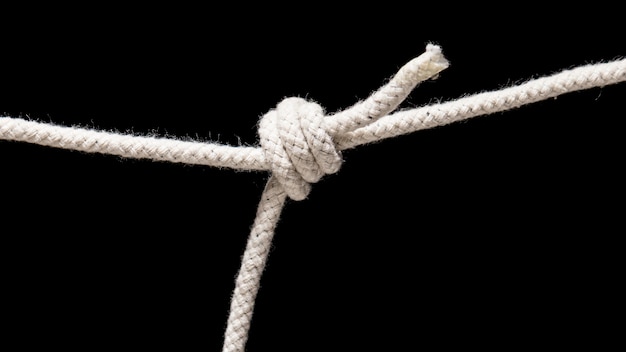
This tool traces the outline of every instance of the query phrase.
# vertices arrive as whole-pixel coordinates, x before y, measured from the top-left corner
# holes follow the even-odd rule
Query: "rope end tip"
[[[438,73],[444,70],[449,67],[449,61],[445,57],[440,46],[433,44],[429,43],[426,47],[426,52],[431,54],[431,59],[430,57],[431,65],[433,70],[437,70],[437,74]]]
[[[437,54],[441,54],[442,52],[441,48],[440,46],[435,44],[429,43],[426,47],[426,51],[429,52]]]
[[[412,60],[400,69],[396,77],[401,81],[408,84],[415,84],[430,79],[436,79],[439,73],[449,67],[449,61],[444,56],[440,46],[433,44],[427,44],[425,53]]]
[[[439,77],[439,73],[449,67],[449,62],[444,56],[441,47],[435,44],[429,43],[426,47],[426,52],[431,54],[430,68],[435,73],[428,79],[434,80]]]

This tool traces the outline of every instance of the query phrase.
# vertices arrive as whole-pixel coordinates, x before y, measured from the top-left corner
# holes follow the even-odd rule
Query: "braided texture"
[[[263,116],[259,123],[260,147],[235,147],[213,143],[192,142],[161,138],[127,135],[41,123],[17,118],[0,117],[0,139],[30,143],[85,152],[110,154],[130,158],[141,158],[179,163],[196,164],[247,170],[269,170],[271,176],[262,195],[236,280],[224,338],[223,352],[244,352],[257,295],[276,226],[287,197],[296,200],[306,199],[311,190],[311,184],[319,181],[325,175],[339,171],[343,162],[341,151],[361,145],[420,130],[444,125],[473,117],[505,111],[567,93],[626,81],[626,59],[582,66],[504,89],[476,94],[455,100],[393,113],[419,83],[432,78],[449,66],[438,46],[428,45],[425,52],[402,67],[395,76],[368,98],[347,109],[332,115],[325,115],[324,110],[319,104],[299,98],[287,98]]]

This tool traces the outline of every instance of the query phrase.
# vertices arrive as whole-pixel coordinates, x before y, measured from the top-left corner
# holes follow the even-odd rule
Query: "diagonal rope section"
[[[183,141],[172,139],[119,134],[87,129],[60,126],[8,117],[0,117],[0,140],[16,141],[72,150],[170,162],[225,167],[242,170],[266,170],[272,173],[262,195],[236,280],[224,337],[223,352],[243,352],[247,341],[256,298],[275,230],[287,197],[297,201],[306,199],[311,189],[311,184],[319,181],[325,175],[338,172],[343,161],[340,151],[381,140],[478,116],[509,110],[571,92],[614,84],[626,81],[626,59],[603,63],[585,65],[504,89],[476,94],[455,100],[412,109],[394,112],[404,100],[421,82],[434,78],[449,65],[439,46],[428,44],[424,53],[403,66],[394,77],[368,98],[338,113],[326,115],[323,108],[316,103],[299,98],[287,98],[263,116],[259,123],[260,147],[236,147],[214,143]]]
[[[387,116],[374,123],[342,136],[336,142],[339,149],[350,149],[360,145],[451,123],[470,118],[514,109],[529,104],[556,97],[561,94],[614,84],[626,81],[626,58],[618,61],[586,65],[558,73],[550,76],[538,78],[519,85],[496,91],[481,93],[462,98],[456,100],[399,112]]]

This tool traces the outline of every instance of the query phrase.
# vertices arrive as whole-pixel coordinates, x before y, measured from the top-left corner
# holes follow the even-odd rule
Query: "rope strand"
[[[339,149],[350,149],[357,146],[425,129],[441,126],[470,118],[514,109],[526,105],[556,97],[563,94],[583,90],[610,85],[626,81],[626,58],[618,61],[588,65],[568,70],[549,76],[531,80],[523,84],[495,91],[481,93],[452,101],[394,113],[385,117],[374,123],[342,136],[336,140]]]
[[[126,135],[86,129],[61,126],[25,120],[20,118],[0,117],[0,139],[23,142],[52,147],[92,153],[99,153],[119,156],[127,158],[138,158],[189,164],[205,165],[217,167],[226,167],[245,170],[267,170],[268,166],[260,149],[251,147],[234,147],[212,143],[191,142],[172,139]]]
[[[267,260],[275,229],[284,205],[287,195],[275,178],[271,176],[262,195],[259,204],[255,221],[251,231],[243,257],[241,267],[236,280],[235,288],[231,302],[231,307],[227,324],[223,348],[223,352],[234,352],[243,351],[247,340],[256,297],[260,286],[260,280]]]

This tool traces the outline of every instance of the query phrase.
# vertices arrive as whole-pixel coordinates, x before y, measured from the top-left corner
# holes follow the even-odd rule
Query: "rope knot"
[[[263,116],[259,125],[259,135],[264,156],[269,168],[288,196],[295,200],[304,200],[310,192],[310,184],[319,181],[323,175],[337,172],[341,166],[342,158],[339,150],[347,149],[345,139],[353,132],[371,125],[396,109],[416,86],[420,82],[434,77],[449,65],[438,46],[430,44],[426,48],[426,52],[404,65],[390,81],[366,99],[347,109],[329,116],[324,116],[324,111],[320,105],[300,98],[286,98],[273,109]]]
[[[341,153],[337,149],[329,133],[323,128],[324,116],[324,110],[319,104],[295,97],[285,99],[262,117],[259,126],[260,143],[266,159],[270,165],[273,176],[277,179],[289,197],[295,200],[304,200],[308,195],[311,188],[310,184],[318,181],[326,174],[331,174],[339,171],[342,161]]]

